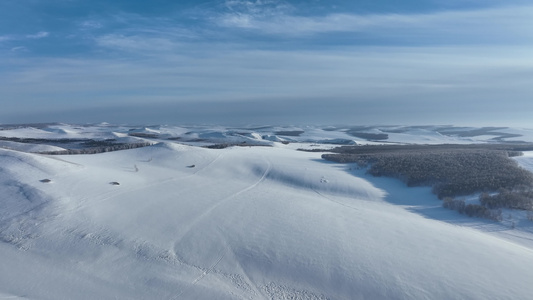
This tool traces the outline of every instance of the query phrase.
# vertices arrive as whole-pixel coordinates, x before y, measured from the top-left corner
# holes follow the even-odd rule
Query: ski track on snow
[[[359,209],[357,208],[333,199],[329,197],[326,196],[314,188],[312,188],[313,191],[320,196],[325,199],[329,201],[337,204],[348,208],[354,210],[359,211]]]
[[[241,190],[236,192],[229,196],[219,201],[196,218],[184,233],[180,240],[189,234],[197,224],[209,216],[216,209],[222,205],[242,194],[254,189],[265,180],[272,168],[272,164],[269,160],[264,157],[262,157],[265,162],[266,160],[267,166],[261,177],[255,182],[249,186]],[[208,268],[199,276],[191,282],[189,286],[185,288],[182,292],[172,299],[178,299],[185,293],[192,288],[202,280],[213,271],[226,255],[229,250],[229,245],[223,245],[222,249],[220,249],[218,253],[218,257],[212,265]],[[175,244],[174,248],[176,248],[179,241],[178,240]],[[246,277],[251,283],[250,279],[247,275]]]

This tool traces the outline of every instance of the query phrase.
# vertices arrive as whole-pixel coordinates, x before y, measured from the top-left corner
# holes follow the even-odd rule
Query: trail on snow
[[[214,211],[240,195],[252,190],[264,181],[272,168],[272,163],[264,157],[261,158],[267,163],[267,165],[259,179],[249,186],[230,195],[216,202],[216,204],[207,209],[192,222],[179,240],[175,244],[174,248],[176,252],[180,241],[191,234],[195,235],[194,228],[196,227],[205,220],[210,218],[210,216]],[[214,270],[230,250],[228,245],[223,240],[221,243],[211,244],[220,247],[216,258],[212,264],[207,267],[203,273],[196,278],[173,299],[178,299],[190,290]],[[223,222],[218,224],[219,228],[227,225],[229,218],[225,218]],[[253,285],[253,284],[249,278],[247,278],[248,284]]]

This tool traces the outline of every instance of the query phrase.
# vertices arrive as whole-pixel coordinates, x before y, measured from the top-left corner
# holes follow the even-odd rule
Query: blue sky
[[[533,4],[529,1],[438,0],[298,1],[265,0],[259,1],[163,1],[1,0],[0,8],[0,123],[51,122],[169,123],[282,124],[438,124],[532,126],[533,107]]]

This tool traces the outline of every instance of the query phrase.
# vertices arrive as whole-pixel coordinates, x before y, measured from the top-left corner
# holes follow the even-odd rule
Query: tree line
[[[368,168],[367,172],[374,176],[384,176],[397,178],[403,181],[408,186],[431,186],[433,193],[443,200],[443,207],[456,210],[469,216],[482,217],[494,220],[501,220],[501,213],[497,209],[506,208],[529,210],[533,210],[533,173],[521,168],[511,157],[521,155],[520,150],[530,150],[533,145],[505,145],[499,144],[483,145],[439,145],[425,146],[421,145],[349,146],[343,146],[332,150],[333,154],[322,154],[323,159],[343,163],[356,163],[360,166]],[[455,199],[456,197],[475,194],[481,193],[479,198],[480,204],[467,204],[462,200]]]
[[[143,147],[150,146],[153,144],[149,142],[144,142],[142,143],[138,143],[116,144],[110,144],[103,146],[93,147],[78,149],[70,149],[55,151],[51,151],[39,152],[40,154],[55,155],[66,155],[89,154],[94,154],[108,152],[123,150],[138,148]]]

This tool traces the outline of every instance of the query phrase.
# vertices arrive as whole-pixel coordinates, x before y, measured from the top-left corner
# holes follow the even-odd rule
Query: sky
[[[358,1],[322,0],[185,1],[95,0],[1,0],[0,5],[0,124],[40,122],[159,124],[326,124],[405,125],[438,124],[533,127],[533,3],[529,0],[362,0]]]

